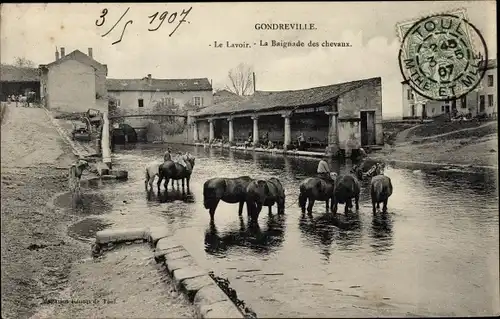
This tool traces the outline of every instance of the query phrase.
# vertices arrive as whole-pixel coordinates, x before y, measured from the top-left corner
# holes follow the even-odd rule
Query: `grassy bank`
[[[391,160],[406,162],[420,162],[444,164],[454,164],[472,166],[491,166],[498,167],[498,131],[497,122],[479,122],[475,121],[465,122],[456,122],[434,121],[434,122],[422,124],[400,131],[394,139],[395,143],[392,145],[388,145],[381,151],[372,154],[372,156]]]

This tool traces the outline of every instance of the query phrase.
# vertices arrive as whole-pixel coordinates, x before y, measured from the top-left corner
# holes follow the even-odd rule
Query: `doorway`
[[[361,121],[361,142],[362,146],[371,145],[376,145],[376,138],[375,131],[376,133],[375,120],[375,111],[360,111]]]

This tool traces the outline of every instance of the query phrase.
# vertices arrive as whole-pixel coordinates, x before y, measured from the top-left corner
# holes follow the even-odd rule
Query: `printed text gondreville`
[[[317,29],[314,23],[258,23],[254,26],[256,30],[317,30]]]

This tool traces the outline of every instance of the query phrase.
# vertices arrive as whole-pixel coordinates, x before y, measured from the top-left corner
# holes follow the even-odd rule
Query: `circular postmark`
[[[487,53],[487,47],[484,39],[478,29],[465,19],[455,15],[447,14],[439,14],[424,18],[416,22],[405,32],[399,53],[399,67],[406,83],[423,97],[433,100],[441,101],[458,99],[475,89],[479,84],[486,71],[485,62],[488,58]]]

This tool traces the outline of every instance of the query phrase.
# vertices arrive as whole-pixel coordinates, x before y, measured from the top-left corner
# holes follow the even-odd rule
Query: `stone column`
[[[199,140],[198,131],[197,121],[195,120],[191,123],[193,123],[193,141],[196,142]]]
[[[289,113],[285,113],[287,114],[282,114],[282,117],[284,117],[284,149],[286,150],[291,144],[291,125],[290,120],[291,114]]]
[[[229,128],[229,142],[232,143],[234,139],[233,123],[233,119],[234,118],[230,117],[226,120],[228,120]]]
[[[258,116],[254,116],[252,117],[253,123],[253,142],[256,146],[259,141],[258,122]]]
[[[340,147],[339,149],[338,127],[338,112],[325,112],[329,117],[328,143],[327,152],[328,155],[334,157],[338,156]]]
[[[209,125],[209,142],[213,140],[214,138],[214,126],[213,119],[208,119]]]

